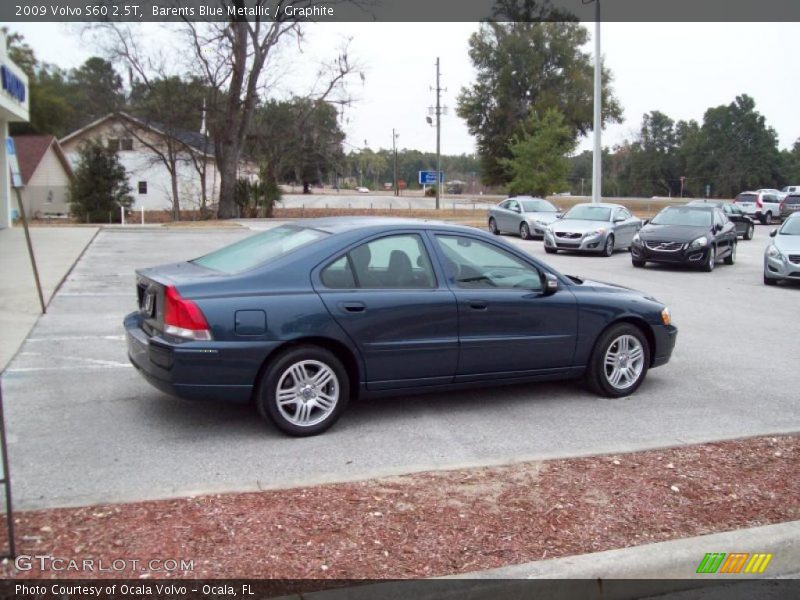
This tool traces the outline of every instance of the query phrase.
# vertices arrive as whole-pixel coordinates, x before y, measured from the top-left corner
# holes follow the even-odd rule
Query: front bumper
[[[800,260],[796,263],[791,261],[785,254],[780,257],[765,256],[764,263],[764,277],[776,280],[789,280],[800,281]]]
[[[666,364],[670,359],[675,346],[678,332],[677,327],[670,325],[656,325],[652,327],[654,338],[654,355],[651,362],[651,368],[655,368]]]
[[[250,399],[259,369],[270,349],[264,345],[230,342],[175,342],[158,335],[149,337],[141,327],[142,321],[140,312],[133,312],[124,319],[129,360],[144,378],[157,389],[168,394],[193,400],[214,399],[236,402],[246,402]]]
[[[596,234],[583,234],[579,237],[575,238],[571,238],[561,237],[553,233],[546,232],[544,239],[544,243],[546,247],[555,248],[561,250],[566,250],[586,252],[603,252],[608,233]]]
[[[668,264],[677,264],[702,265],[708,260],[708,255],[711,250],[709,246],[693,249],[689,249],[686,243],[679,250],[671,251],[656,250],[649,248],[641,242],[635,243],[631,246],[631,256],[635,260]]]

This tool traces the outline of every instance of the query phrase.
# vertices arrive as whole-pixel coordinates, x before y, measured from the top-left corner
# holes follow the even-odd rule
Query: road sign
[[[436,185],[436,171],[419,171],[419,178],[418,183],[421,185]],[[439,182],[442,183],[444,182],[444,171],[439,171]]]
[[[6,150],[9,167],[11,178],[11,185],[15,188],[21,188],[23,185],[17,156],[14,141],[12,137],[7,137],[6,144]]]

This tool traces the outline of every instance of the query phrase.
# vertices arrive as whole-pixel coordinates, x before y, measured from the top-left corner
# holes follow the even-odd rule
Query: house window
[[[122,138],[120,142],[121,150],[126,151],[132,151],[133,149],[133,139],[131,138]]]
[[[107,146],[109,150],[116,152],[119,151],[120,147],[120,140],[117,138],[108,138],[107,142]]]
[[[143,195],[148,193],[147,192],[147,182],[145,181],[139,181],[138,184],[138,193]]]

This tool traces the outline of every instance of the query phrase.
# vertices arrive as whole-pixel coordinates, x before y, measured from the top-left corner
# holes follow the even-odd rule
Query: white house
[[[22,181],[24,186],[20,191],[26,213],[29,217],[66,216],[70,214],[68,191],[69,184],[73,175],[71,167],[56,138],[51,135],[24,135],[13,137],[15,144]]]
[[[16,201],[12,201],[9,172],[8,151],[6,141],[8,134],[8,122],[27,122],[29,118],[29,95],[28,78],[21,69],[8,58],[5,33],[0,32],[0,203],[0,229],[7,227],[12,223],[12,216],[15,212]]]
[[[124,112],[109,114],[62,138],[60,143],[74,170],[78,161],[80,147],[86,141],[99,139],[104,144],[117,150],[120,161],[127,172],[135,209],[142,208],[149,210],[172,210],[172,179],[167,165],[159,155],[168,155],[170,147],[176,159],[176,175],[178,194],[182,211],[201,207],[202,191],[201,181],[205,178],[207,205],[217,204],[219,189],[219,177],[214,158],[214,143],[209,137],[198,132],[174,130],[167,134],[167,128],[155,123],[146,122]],[[249,163],[242,163],[241,176],[251,178],[257,177],[257,167]]]

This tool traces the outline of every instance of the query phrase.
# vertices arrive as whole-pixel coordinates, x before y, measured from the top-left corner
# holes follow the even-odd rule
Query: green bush
[[[69,186],[69,201],[72,214],[82,221],[95,222],[120,221],[120,207],[130,208],[133,203],[125,169],[120,163],[116,152],[106,147],[98,139],[83,143],[79,150],[79,157],[74,177]]]

